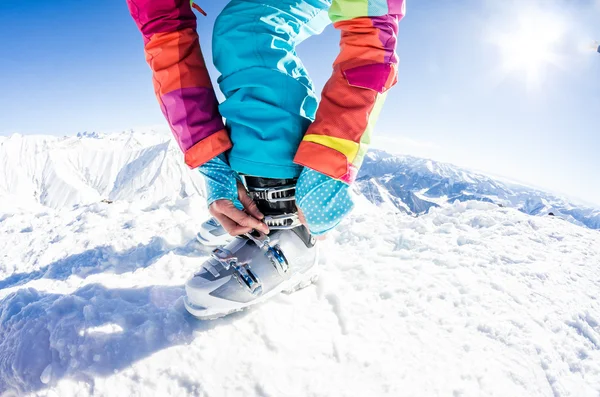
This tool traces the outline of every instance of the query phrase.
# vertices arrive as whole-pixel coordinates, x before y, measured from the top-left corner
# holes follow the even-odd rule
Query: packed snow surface
[[[323,242],[319,281],[293,294],[284,294],[246,311],[213,321],[197,321],[185,312],[182,300],[184,283],[210,253],[193,237],[207,214],[203,197],[190,186],[190,172],[180,165],[176,152],[149,137],[147,141],[116,147],[111,161],[95,159],[97,169],[88,164],[91,157],[81,153],[78,171],[68,167],[46,179],[12,179],[0,196],[0,396],[420,396],[599,396],[600,383],[600,233],[556,217],[532,216],[517,209],[482,201],[439,203],[421,216],[378,205],[359,195],[355,212]],[[152,177],[134,164],[154,164],[157,152],[165,151],[163,162],[173,172],[171,181],[156,171]],[[88,150],[87,140],[99,140],[96,150],[111,151],[107,137],[56,139]],[[77,181],[96,181],[96,188],[81,194]],[[59,188],[68,192],[69,205],[60,206]],[[37,175],[33,159],[21,175]],[[77,164],[70,153],[58,162]],[[27,193],[36,191],[38,196],[26,202]],[[113,174],[100,174],[108,166]],[[114,199],[112,205],[98,199]]]

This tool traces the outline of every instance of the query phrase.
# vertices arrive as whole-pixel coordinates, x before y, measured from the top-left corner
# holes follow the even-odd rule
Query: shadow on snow
[[[84,287],[69,295],[43,293],[31,288],[20,289],[0,302],[0,395],[7,391],[19,394],[43,389],[65,377],[85,381],[93,388],[93,379],[97,376],[108,376],[158,351],[171,346],[190,343],[194,337],[194,332],[202,332],[233,320],[231,318],[209,321],[199,321],[188,314],[183,305],[184,286],[157,286],[135,289],[109,289],[97,283]]]
[[[163,237],[154,237],[148,244],[141,244],[122,252],[116,252],[112,246],[101,246],[63,258],[39,269],[28,273],[16,273],[0,281],[0,290],[25,284],[31,281],[44,278],[58,280],[65,280],[72,275],[84,278],[90,275],[108,272],[119,274],[135,271],[136,269],[148,267],[167,254],[172,253],[182,256],[206,256],[209,252],[203,252],[202,248],[196,240],[190,240],[186,245],[177,247],[170,247]]]
[[[98,376],[108,376],[131,365],[135,362],[169,346],[187,344],[193,340],[195,332],[208,330],[232,320],[224,319],[207,322],[198,321],[186,312],[183,304],[184,286],[152,286],[143,288],[109,289],[99,284],[89,284],[70,294],[65,295],[42,292],[32,288],[22,288],[0,300],[0,396],[5,392],[19,394],[43,389],[65,377],[86,381],[93,389],[93,379]],[[106,245],[59,260],[38,271],[14,275],[0,282],[0,288],[19,285],[42,277],[63,280],[74,274],[81,277],[107,271],[118,274],[149,266],[161,257],[171,252],[179,255],[196,256],[205,255],[194,240],[182,247],[168,249],[164,239],[154,238],[150,243],[119,253]]]

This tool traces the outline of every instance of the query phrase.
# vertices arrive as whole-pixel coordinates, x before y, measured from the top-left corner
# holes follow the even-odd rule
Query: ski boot
[[[309,284],[315,278],[318,256],[316,241],[299,221],[295,204],[295,180],[273,179],[243,176],[244,183],[259,209],[265,216],[264,220],[272,231],[267,235],[257,231],[238,237],[230,237],[230,242],[214,249],[211,256],[202,267],[186,284],[185,308],[198,319],[212,319],[224,316],[263,301],[283,291],[290,291]],[[217,224],[211,230],[215,230],[221,225]],[[210,235],[223,235],[218,232]]]
[[[209,247],[225,245],[233,239],[222,226],[215,218],[211,217],[201,225],[200,231],[196,235],[197,240],[203,245]]]

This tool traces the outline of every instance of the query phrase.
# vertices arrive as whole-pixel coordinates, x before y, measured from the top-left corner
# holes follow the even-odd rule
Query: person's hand
[[[337,226],[351,211],[354,205],[350,193],[350,185],[308,168],[305,168],[298,179],[296,187],[296,204],[298,208],[299,218],[301,222],[305,225],[314,236],[322,236]]]
[[[255,229],[267,234],[269,233],[268,225],[261,221],[265,217],[258,209],[256,204],[248,194],[242,183],[238,181],[238,194],[239,202],[243,205],[244,210],[237,209],[233,201],[228,199],[220,199],[213,202],[209,207],[209,211],[213,217],[217,220],[230,235],[235,236],[248,233]]]
[[[198,168],[199,172],[203,174],[206,185],[207,197],[207,202],[209,206],[209,211],[230,235],[239,235],[247,233],[255,229],[265,233],[269,232],[268,226],[260,220],[265,217],[258,209],[256,205],[247,192],[240,180],[236,172],[232,170],[225,160],[224,156],[219,156],[212,159]]]

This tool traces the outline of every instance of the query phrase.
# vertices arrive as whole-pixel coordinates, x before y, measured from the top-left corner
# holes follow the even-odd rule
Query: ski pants
[[[231,140],[233,145],[228,158],[231,168],[240,173],[271,178],[294,178],[300,174],[302,167],[293,163],[293,159],[306,130],[315,117],[317,106],[317,100],[311,79],[296,52],[296,46],[310,36],[321,33],[330,22],[327,12],[332,0],[232,0],[217,18],[213,35],[213,63],[222,76],[217,81],[226,99],[219,107],[221,115],[226,118]]]

